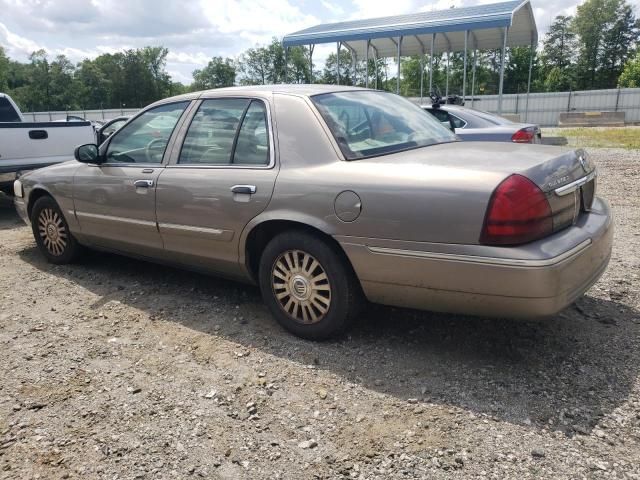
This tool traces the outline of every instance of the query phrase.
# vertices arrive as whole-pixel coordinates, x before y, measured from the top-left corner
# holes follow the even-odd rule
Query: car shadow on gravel
[[[628,396],[640,369],[640,352],[633,348],[632,339],[640,334],[640,316],[638,311],[618,301],[585,296],[554,319],[542,322],[529,322],[474,318],[373,306],[364,313],[348,335],[334,341],[312,342],[301,340],[283,331],[270,316],[255,287],[113,255],[91,252],[81,264],[66,266],[47,265],[35,247],[20,251],[21,258],[36,268],[77,283],[102,298],[91,307],[98,312],[106,302],[115,301],[146,311],[153,319],[178,323],[206,334],[223,338],[299,364],[316,366],[349,381],[405,401],[411,399],[464,409],[475,414],[485,414],[497,420],[548,428],[565,434],[588,433],[603,415],[613,412]]]
[[[23,224],[15,209],[13,205],[13,199],[0,192],[0,230],[6,230],[14,228],[19,225]]]

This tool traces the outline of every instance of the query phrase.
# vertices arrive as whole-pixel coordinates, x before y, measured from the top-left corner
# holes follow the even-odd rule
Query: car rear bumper
[[[546,317],[557,313],[572,303],[597,281],[608,265],[612,247],[613,229],[610,209],[604,200],[597,199],[591,212],[581,216],[577,224],[545,239],[520,247],[498,247],[449,245],[448,253],[442,244],[427,244],[344,237],[337,238],[350,259],[367,297],[372,302],[411,308],[473,315],[524,318]]]

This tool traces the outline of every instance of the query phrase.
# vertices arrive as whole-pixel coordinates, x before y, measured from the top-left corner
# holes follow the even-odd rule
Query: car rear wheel
[[[284,328],[303,338],[318,340],[325,339],[338,334],[345,330],[356,316],[362,303],[362,298],[359,285],[352,271],[334,248],[311,234],[300,231],[290,231],[276,236],[268,243],[261,257],[259,273],[260,288],[265,302],[276,319]]]
[[[82,248],[70,231],[67,223],[57,203],[50,196],[45,196],[38,199],[33,206],[31,217],[32,230],[39,249],[50,263],[59,264],[66,264],[75,260],[81,252]]]

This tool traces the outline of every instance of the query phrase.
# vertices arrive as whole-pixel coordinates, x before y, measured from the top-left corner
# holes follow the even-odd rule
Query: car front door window
[[[170,137],[179,119],[190,102],[180,102],[160,106],[146,111],[127,125],[115,133],[107,148],[106,163],[145,164],[156,164],[161,163]]]

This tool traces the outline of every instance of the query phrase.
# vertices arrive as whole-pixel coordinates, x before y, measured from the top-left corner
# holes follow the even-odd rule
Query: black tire
[[[70,231],[67,223],[61,210],[53,198],[49,196],[44,196],[36,200],[32,209],[31,218],[32,231],[40,252],[44,255],[48,262],[59,265],[71,263],[79,257],[82,252],[82,247],[77,241]],[[57,232],[52,233],[53,229]]]
[[[307,232],[294,230],[279,234],[268,243],[261,256],[259,270],[259,283],[264,301],[277,321],[287,330],[300,337],[312,340],[322,340],[338,335],[347,329],[358,314],[363,304],[363,297],[360,286],[350,266],[335,247]],[[282,276],[285,270],[279,268],[297,262],[298,270],[292,268]],[[287,311],[285,303],[293,302]],[[285,296],[282,300],[277,299],[278,294]],[[307,300],[300,300],[306,295],[311,295]],[[318,266],[314,267],[313,260],[317,261]],[[323,272],[326,276],[326,282],[322,277]]]

